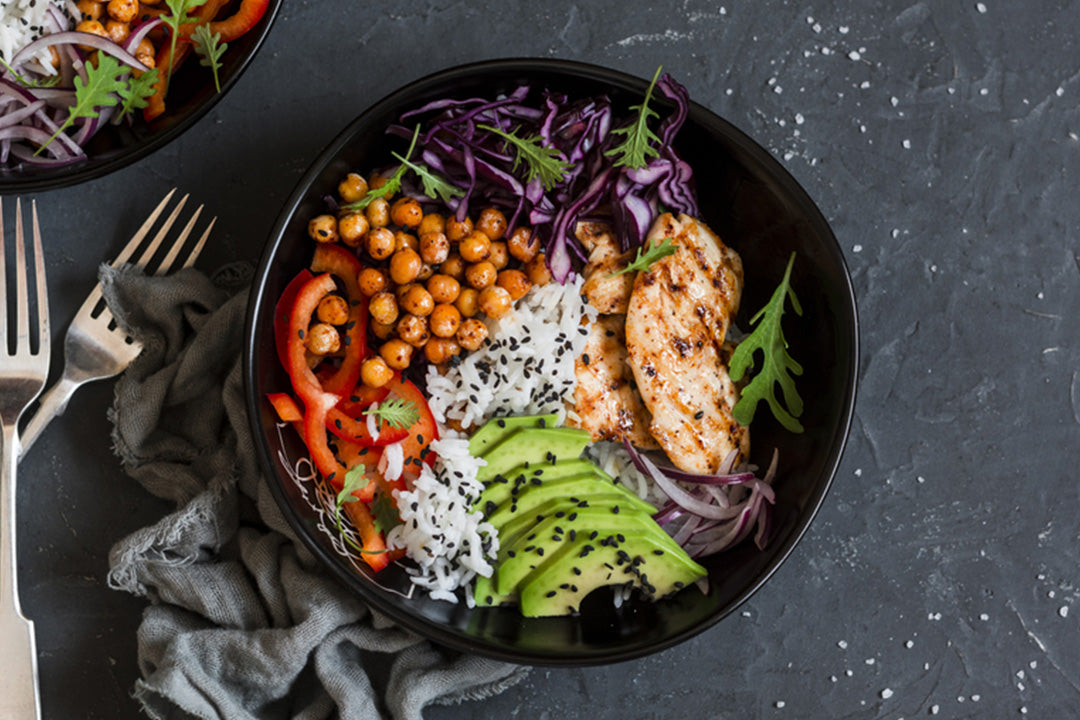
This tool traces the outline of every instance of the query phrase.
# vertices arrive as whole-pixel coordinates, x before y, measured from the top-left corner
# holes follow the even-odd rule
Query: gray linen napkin
[[[135,695],[151,718],[253,719],[392,718],[419,720],[424,706],[487,698],[524,679],[528,669],[438,648],[371,611],[325,571],[300,544],[281,515],[258,468],[244,410],[240,356],[250,267],[233,266],[211,278],[189,269],[164,278],[147,277],[132,269],[100,269],[104,295],[120,323],[145,344],[142,354],[117,382],[112,413],[114,446],[127,472],[147,490],[176,504],[177,510],[120,541],[111,551],[109,585],[150,599],[138,632],[138,657],[142,678],[136,682]]]

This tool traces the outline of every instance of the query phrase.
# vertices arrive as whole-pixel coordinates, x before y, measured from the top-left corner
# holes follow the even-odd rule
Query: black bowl
[[[305,230],[308,219],[325,210],[324,200],[348,170],[365,171],[391,162],[384,129],[403,112],[438,97],[494,96],[523,82],[579,96],[607,93],[622,111],[642,98],[647,82],[609,69],[565,61],[521,59],[492,61],[450,69],[416,81],[375,104],[347,127],[314,162],[283,209],[265,250],[251,294],[244,365],[250,421],[264,469],[285,516],[308,547],[371,606],[418,633],[444,645],[516,662],[553,665],[599,664],[638,657],[684,641],[724,618],[761,587],[790,553],[814,517],[834,476],[848,433],[854,403],[858,352],[855,301],[843,257],[831,230],[810,198],[772,156],[740,131],[700,105],[693,105],[677,141],[681,153],[694,164],[700,205],[706,222],[743,256],[747,284],[738,323],[745,328],[752,313],[765,304],[781,278],[791,251],[797,251],[792,282],[805,313],[800,319],[789,314],[786,330],[792,353],[806,369],[798,385],[806,403],[803,435],[788,434],[763,409],[753,426],[754,461],[765,466],[775,446],[780,449],[773,538],[763,552],[750,543],[706,560],[712,588],[705,595],[692,588],[657,603],[633,601],[618,608],[601,592],[592,594],[576,617],[525,619],[513,608],[473,609],[418,597],[402,599],[409,586],[403,571],[393,565],[374,578],[335,553],[330,534],[319,530],[320,519],[289,472],[305,451],[290,428],[279,429],[264,393],[290,387],[275,355],[272,324],[275,301],[288,281],[310,261],[311,246]]]
[[[221,59],[222,67],[219,71],[222,92],[217,92],[209,69],[200,65],[197,57],[190,57],[174,75],[170,82],[165,113],[148,124],[139,117],[133,124],[106,125],[83,147],[88,157],[81,162],[61,167],[0,167],[0,195],[58,189],[101,177],[146,157],[178,137],[207,113],[233,86],[252,60],[269,32],[282,4],[282,0],[270,0],[266,13],[256,26],[239,38],[231,42]]]

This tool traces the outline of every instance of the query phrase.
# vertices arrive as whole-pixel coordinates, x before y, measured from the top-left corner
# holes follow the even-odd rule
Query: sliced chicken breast
[[[669,237],[678,248],[674,254],[654,262],[647,272],[637,273],[629,303],[626,322],[626,340],[629,362],[641,396],[652,417],[649,430],[675,466],[692,473],[714,473],[732,449],[744,457],[749,453],[749,431],[736,422],[730,413],[738,398],[738,391],[728,374],[727,363],[731,350],[723,346],[728,327],[738,309],[743,281],[741,258],[702,223],[688,216],[661,215],[655,222],[646,241],[656,244]]]
[[[602,314],[625,314],[634,282],[633,273],[625,273],[612,277],[612,274],[626,267],[633,256],[632,252],[623,253],[620,249],[619,244],[611,229],[607,224],[594,222],[579,222],[574,232],[589,254],[588,259],[582,274],[586,278],[582,291],[588,302]]]
[[[589,333],[583,353],[576,362],[575,412],[579,420],[568,420],[568,424],[590,431],[593,441],[606,440],[620,441],[625,436],[634,446],[645,449],[655,449],[659,447],[649,432],[650,418],[635,385],[627,358],[624,330],[625,315],[602,315],[589,326]]]

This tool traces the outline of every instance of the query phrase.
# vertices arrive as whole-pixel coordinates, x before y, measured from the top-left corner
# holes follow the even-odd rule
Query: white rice
[[[478,469],[487,462],[468,453],[468,440],[448,430],[442,438],[431,443],[431,448],[437,455],[434,470],[424,464],[412,490],[395,493],[402,523],[387,533],[387,547],[405,549],[406,554],[419,567],[407,569],[414,584],[425,589],[432,598],[457,602],[456,589],[469,586],[478,574],[489,578],[493,571],[490,561],[497,557],[498,543],[495,528],[484,520],[482,513],[469,511],[485,486],[476,477]],[[466,602],[472,607],[471,593],[466,592]]]
[[[592,443],[585,449],[585,456],[606,473],[645,500],[658,508],[669,500],[661,489],[646,475],[638,470],[624,446],[619,442],[602,441]]]
[[[517,303],[512,311],[498,320],[488,320],[489,340],[482,348],[467,355],[463,361],[442,374],[433,365],[428,369],[427,386],[431,410],[439,422],[455,421],[467,429],[474,428],[490,417],[557,412],[561,421],[566,415],[565,403],[572,399],[576,381],[574,363],[583,351],[588,335],[581,318],[595,319],[596,311],[581,299],[582,278],[576,278],[563,285],[554,283],[534,288]]]
[[[48,8],[52,3],[47,0],[0,0],[0,54],[6,62],[10,62],[17,52],[34,40],[52,31],[53,26],[49,17]],[[36,54],[33,59],[32,69],[49,74],[54,74],[57,70],[51,65],[50,54],[47,49]],[[54,5],[66,15],[68,23],[63,29],[71,27],[69,18],[78,16],[78,10],[73,2],[61,2]]]

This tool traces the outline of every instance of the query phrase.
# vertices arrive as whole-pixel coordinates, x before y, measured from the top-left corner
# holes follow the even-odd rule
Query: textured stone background
[[[534,671],[528,681],[487,703],[429,710],[427,718],[855,718],[1080,717],[1080,518],[1076,469],[1080,460],[1080,42],[1080,2],[897,2],[834,0],[811,2],[475,2],[358,3],[289,0],[257,62],[208,117],[156,155],[100,181],[37,196],[44,215],[57,336],[92,284],[97,262],[114,254],[158,196],[174,184],[190,190],[220,218],[202,268],[258,255],[279,206],[316,152],[369,103],[409,81],[449,65],[506,55],[576,58],[649,77],[659,63],[687,85],[693,97],[745,130],[779,158],[823,209],[846,253],[858,293],[863,345],[862,381],[853,433],[836,482],[808,536],[777,575],[736,614],[688,643],[646,659],[603,668]],[[108,382],[83,390],[22,465],[19,502],[22,593],[38,630],[46,718],[138,718],[128,694],[138,673],[133,640],[143,603],[104,586],[110,544],[167,510],[122,475],[108,445]]]

